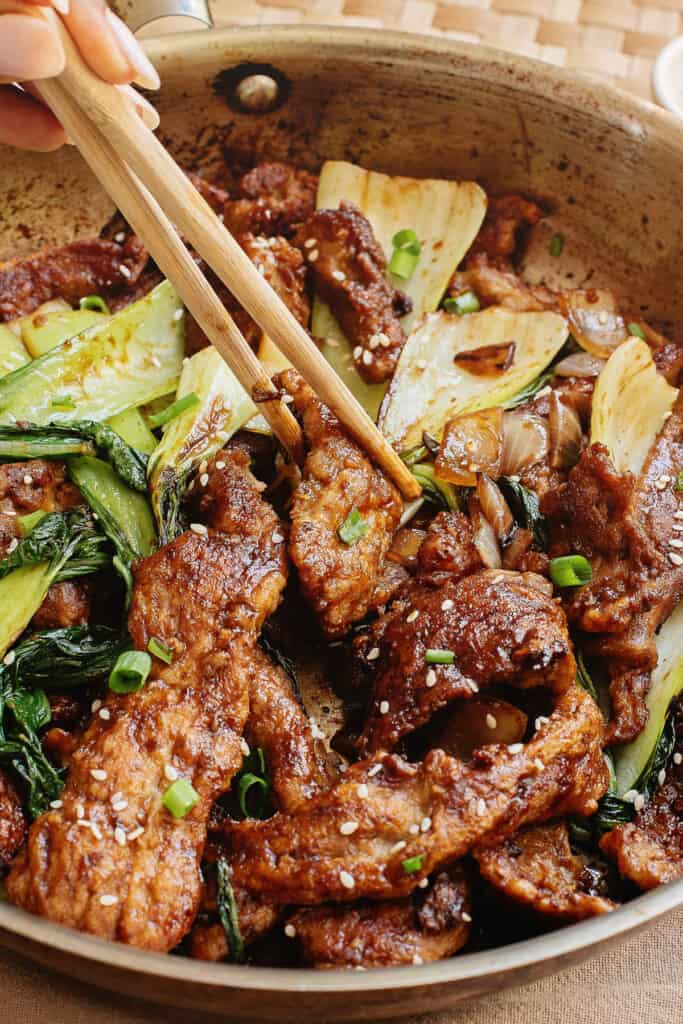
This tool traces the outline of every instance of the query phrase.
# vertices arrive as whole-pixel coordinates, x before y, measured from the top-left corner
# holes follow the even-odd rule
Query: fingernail
[[[142,87],[150,89],[158,89],[160,85],[159,75],[154,67],[129,29],[111,10],[107,9],[105,16],[111,30],[124,56],[135,72],[134,82]]]
[[[67,15],[69,12],[69,0],[51,0],[53,8],[58,11],[61,15]]]
[[[0,35],[0,73],[3,77],[20,81],[48,78],[59,74],[64,70],[65,58],[60,40],[48,22],[38,17],[13,14],[4,14],[2,18],[2,31]]]
[[[125,94],[146,126],[153,131],[159,126],[160,120],[158,113],[151,103],[130,86],[119,86],[118,88]]]

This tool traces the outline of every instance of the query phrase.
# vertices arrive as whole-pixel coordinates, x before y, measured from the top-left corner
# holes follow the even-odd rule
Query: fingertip
[[[59,122],[46,107],[18,88],[11,86],[1,86],[0,91],[0,143],[10,145],[18,148],[40,152],[51,152],[61,147],[66,140],[64,130]]]

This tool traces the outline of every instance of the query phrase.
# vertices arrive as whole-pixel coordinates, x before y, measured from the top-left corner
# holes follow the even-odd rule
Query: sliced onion
[[[499,543],[493,528],[483,513],[479,500],[473,496],[469,498],[468,509],[473,531],[473,543],[486,568],[497,569],[502,566],[502,558]]]
[[[387,559],[407,567],[414,564],[421,545],[426,535],[426,531],[412,528],[403,528],[398,531],[393,538],[391,546],[387,554]]]
[[[514,519],[511,511],[498,485],[483,473],[479,478],[477,485],[477,494],[481,507],[482,512],[493,529],[496,536],[500,541],[504,541],[509,537],[514,526]]]
[[[528,724],[527,715],[511,703],[495,698],[480,696],[470,700],[456,702],[443,727],[436,737],[435,745],[453,756],[467,760],[475,749],[491,744],[513,744],[523,740]]]
[[[629,337],[626,323],[619,313],[614,295],[609,291],[593,289],[577,290],[561,293],[558,300],[561,312],[566,316],[572,334],[580,346],[592,355],[606,359],[623,342]]]
[[[454,362],[468,372],[476,376],[498,376],[504,373],[513,365],[516,352],[516,344],[514,340],[506,343],[484,345],[477,348],[461,351],[454,358]]]
[[[435,470],[437,478],[462,486],[476,486],[478,473],[485,473],[493,478],[499,477],[503,450],[503,411],[499,406],[456,417],[447,423],[439,451],[435,461]]]
[[[598,376],[605,364],[605,360],[597,357],[586,351],[580,351],[567,356],[553,367],[554,375],[562,377],[591,378]]]
[[[517,410],[506,412],[503,419],[503,453],[501,469],[501,476],[517,475],[521,470],[542,461],[547,455],[549,450],[548,428],[545,420],[539,416],[525,411]]]
[[[553,468],[562,469],[575,465],[580,456],[582,443],[582,430],[579,417],[575,410],[564,403],[554,390],[549,397],[549,415],[548,419],[549,439],[549,458],[550,464]]]

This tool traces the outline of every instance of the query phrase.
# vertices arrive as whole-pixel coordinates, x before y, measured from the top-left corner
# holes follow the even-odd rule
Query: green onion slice
[[[640,325],[634,322],[628,324],[627,328],[629,335],[637,337],[642,340],[646,340],[646,336],[644,331]]]
[[[358,509],[353,508],[345,520],[339,527],[337,532],[339,537],[342,542],[349,546],[355,545],[369,531],[369,523],[362,516]]]
[[[564,237],[561,233],[557,233],[551,238],[549,249],[551,256],[558,258],[562,253],[565,241]]]
[[[415,232],[411,229],[403,229],[395,234],[392,239],[393,252],[389,265],[389,272],[405,280],[412,276],[418,264],[421,248],[419,240]]]
[[[110,310],[104,298],[98,295],[90,295],[80,299],[79,305],[80,309],[84,309],[88,310],[101,312],[110,316]]]
[[[411,874],[420,871],[424,862],[425,857],[424,853],[407,858],[401,862],[405,874]]]
[[[54,408],[68,410],[72,410],[76,408],[76,404],[69,394],[63,396],[58,396],[51,401],[51,406]]]
[[[149,642],[147,648],[149,652],[152,656],[156,657],[167,664],[171,664],[173,660],[173,650],[157,637],[152,637]]]
[[[17,517],[16,521],[24,538],[28,536],[48,513],[43,510],[36,510],[36,511]]]
[[[425,662],[428,664],[436,664],[449,665],[454,664],[455,658],[454,654],[452,651],[445,649],[427,649],[425,653]]]
[[[198,404],[200,400],[196,392],[192,392],[182,398],[174,402],[158,413],[148,416],[148,424],[153,429],[163,426],[175,419],[183,413]]]
[[[267,780],[251,772],[247,772],[239,777],[237,793],[240,809],[245,818],[252,818],[261,819],[264,815],[270,788]]]
[[[151,671],[152,661],[150,656],[147,652],[135,651],[124,651],[118,658],[109,676],[109,689],[118,694],[126,694],[139,691],[144,685]]]
[[[445,300],[443,305],[446,312],[459,315],[463,315],[478,312],[481,308],[479,300],[476,294],[470,290],[455,297],[451,297]]]
[[[569,555],[554,558],[550,562],[550,575],[554,584],[559,587],[568,587],[581,586],[591,581],[592,577],[592,568],[590,563],[583,555]]]
[[[178,778],[167,788],[163,795],[162,803],[175,819],[183,818],[199,803],[199,795],[190,782],[184,778]]]
[[[412,466],[424,459],[430,454],[429,450],[424,444],[413,449],[403,452],[400,456],[405,465]]]

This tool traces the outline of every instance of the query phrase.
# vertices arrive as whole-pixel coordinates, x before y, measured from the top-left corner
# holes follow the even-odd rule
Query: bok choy
[[[42,425],[51,422],[66,423],[75,420],[106,420],[128,408],[143,404],[168,393],[176,387],[183,359],[182,306],[170,283],[164,281],[145,297],[111,317],[97,323],[38,358],[0,379],[0,423],[9,424],[23,420]]]
[[[23,780],[28,790],[27,808],[33,819],[48,809],[50,802],[58,798],[63,785],[62,773],[54,768],[44,755],[38,733],[50,722],[51,716],[50,706],[44,692],[40,690],[14,689],[4,675],[0,673],[0,762],[8,763]]]
[[[424,313],[437,309],[452,275],[472,243],[483,221],[487,204],[485,192],[475,183],[391,176],[371,171],[344,161],[329,161],[324,164],[320,177],[316,203],[319,209],[337,208],[342,200],[352,201],[365,214],[387,258],[392,254],[392,238],[409,228],[418,237],[420,250],[419,262],[408,280],[395,279],[396,286],[402,288],[413,300],[413,310],[402,321],[405,332],[409,333]],[[387,386],[365,384],[355,369],[349,344],[329,308],[316,297],[312,317],[312,333],[322,340],[322,351],[327,359],[372,417],[376,417]]]
[[[9,681],[13,688],[68,688],[93,683],[107,676],[115,664],[119,654],[129,646],[128,638],[121,631],[104,626],[95,625],[62,628],[37,632],[23,640],[13,648],[12,664],[0,666],[0,680]]]

